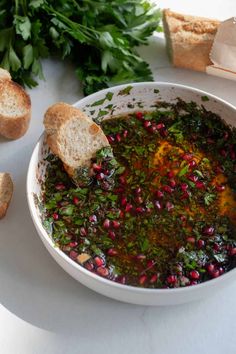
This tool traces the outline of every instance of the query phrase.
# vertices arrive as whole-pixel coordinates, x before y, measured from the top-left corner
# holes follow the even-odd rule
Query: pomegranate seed
[[[119,216],[119,218],[123,218],[124,216],[124,212],[122,210],[118,210]]]
[[[101,267],[101,266],[97,268],[97,273],[100,275],[104,277],[107,277],[109,274],[109,270],[107,268],[103,267]]]
[[[128,135],[128,130],[124,130],[123,135],[123,136],[125,139]]]
[[[175,176],[173,171],[169,171],[167,174],[168,178],[172,179],[174,176]]]
[[[92,223],[96,223],[97,221],[97,216],[96,215],[93,215],[89,216],[89,221]]]
[[[94,163],[93,164],[92,166],[94,171],[96,172],[100,172],[102,170],[102,166],[98,164]]]
[[[173,190],[170,186],[166,185],[165,185],[162,187],[164,191],[170,194],[174,191]]]
[[[109,219],[105,219],[103,223],[103,227],[106,229],[109,229],[111,225],[111,223]]]
[[[192,280],[189,285],[192,286],[193,285],[197,285],[198,284],[197,281],[193,280]]]
[[[146,256],[143,254],[139,254],[134,257],[138,260],[142,260],[146,259]]]
[[[188,237],[187,240],[188,244],[189,243],[195,244],[195,238],[193,237]]]
[[[221,192],[225,190],[225,186],[223,185],[217,185],[215,186],[217,191]]]
[[[120,226],[120,222],[116,220],[113,220],[112,222],[112,226],[116,229],[118,229]]]
[[[104,180],[105,176],[104,173],[101,172],[96,175],[96,179],[100,181],[100,180]]]
[[[177,281],[177,279],[176,275],[169,275],[166,280],[167,280],[167,283],[170,284],[175,284]]]
[[[126,182],[126,180],[124,176],[119,176],[119,181],[121,184],[125,184]]]
[[[167,201],[166,204],[166,208],[168,212],[174,209],[174,206],[171,202]]]
[[[176,182],[174,179],[171,179],[169,183],[172,188],[175,188],[177,183]]]
[[[80,230],[80,235],[82,236],[86,236],[87,234],[87,230],[83,227],[81,227]]]
[[[65,189],[65,185],[61,183],[57,183],[59,184],[56,184],[55,188],[57,188],[55,189],[60,191]]]
[[[162,206],[158,200],[156,200],[155,202],[154,200],[154,206],[157,208],[155,209],[161,210],[162,208]]]
[[[142,191],[143,190],[139,187],[138,186],[135,190],[136,195],[137,194],[140,194]]]
[[[152,121],[144,121],[143,126],[145,126],[143,127],[147,129],[148,128],[152,125],[151,122]]]
[[[160,134],[163,138],[164,137],[168,136],[168,131],[165,129],[161,130],[160,129]]]
[[[136,210],[137,213],[141,214],[145,212],[145,209],[142,207],[137,207]]]
[[[125,212],[129,212],[133,210],[133,205],[129,203],[128,203],[125,208]]]
[[[205,189],[205,185],[204,182],[200,181],[196,181],[195,184],[196,188],[199,189]]]
[[[113,241],[116,237],[116,235],[114,231],[109,230],[108,235],[108,237],[112,239]]]
[[[71,250],[69,254],[69,257],[74,260],[77,258],[78,254],[76,251],[72,250]]]
[[[144,284],[147,280],[147,276],[145,275],[141,275],[139,278],[139,283],[140,285],[144,285]]]
[[[190,276],[193,280],[198,280],[200,277],[200,275],[198,271],[194,270],[192,270],[192,272],[191,270],[189,274]]]
[[[223,136],[224,140],[228,140],[229,136],[229,133],[226,131],[225,131]]]
[[[152,125],[147,128],[147,130],[151,133],[157,132],[156,131],[157,129],[155,125],[152,124]]]
[[[156,196],[159,198],[163,198],[164,197],[164,193],[163,192],[158,190],[156,193]]]
[[[117,282],[121,284],[126,284],[126,277],[124,276],[118,276],[116,279]]]
[[[123,197],[122,197],[121,201],[121,205],[124,206],[127,204],[127,198]]]
[[[112,144],[115,140],[115,139],[112,135],[108,135],[107,138],[109,143]]]
[[[221,248],[219,244],[215,243],[214,243],[213,247],[214,251],[219,252]]]
[[[157,274],[153,274],[150,279],[150,283],[152,284],[155,283],[158,279],[158,275]]]
[[[59,219],[59,215],[57,213],[53,213],[52,216],[54,220],[58,220]]]
[[[229,253],[230,256],[235,256],[236,254],[236,247],[232,247],[234,248],[230,248]]]
[[[195,167],[197,164],[195,160],[191,160],[191,162],[190,160],[188,164],[190,168]]]
[[[193,156],[193,155],[189,153],[185,153],[182,157],[183,160],[188,161],[192,160]]]
[[[147,206],[146,211],[147,213],[151,213],[152,211],[152,209],[148,207]]]
[[[188,178],[187,176],[188,180],[189,180],[195,183],[197,180],[198,182],[198,177],[192,174],[190,174],[189,176],[188,174]]]
[[[86,262],[84,265],[84,266],[87,270],[91,271],[95,268],[94,267],[93,263],[89,262]]]
[[[200,238],[197,242],[198,249],[199,248],[203,248],[205,244],[205,241],[201,239]]]
[[[182,191],[186,191],[188,188],[188,184],[186,183],[181,183],[181,185],[180,186]]]
[[[181,215],[180,218],[182,222],[185,222],[187,219],[188,218],[184,215]]]
[[[209,236],[215,235],[214,234],[215,230],[214,227],[210,226],[211,227],[207,227],[203,228],[203,234]]]
[[[78,244],[78,242],[74,241],[75,242],[70,242],[69,245],[72,249],[73,248],[77,246]]]
[[[156,124],[158,125],[156,126],[158,130],[164,129],[165,128],[165,124],[163,123],[158,123],[160,124]]]
[[[183,200],[188,199],[191,195],[192,194],[188,191],[186,191],[181,195],[180,199]]]
[[[110,248],[109,250],[108,248],[107,255],[112,256],[114,256],[118,254],[117,250],[113,248]]]
[[[219,275],[222,275],[224,273],[224,269],[221,267],[218,268],[219,271]]]
[[[136,203],[138,204],[142,204],[143,202],[143,198],[139,196],[138,195],[135,199]]]
[[[101,257],[97,256],[94,258],[94,260],[95,262],[98,267],[102,266],[103,264],[104,266],[104,261]]]
[[[107,175],[105,176],[110,175],[111,171],[107,169],[103,171],[104,175]]]
[[[73,196],[73,203],[74,205],[78,205],[79,203],[79,198],[75,196],[74,198]]]
[[[209,273],[212,273],[215,269],[215,268],[214,264],[210,263],[211,264],[207,264],[206,268]]]
[[[147,268],[150,269],[157,263],[153,260],[148,260],[147,263]]]
[[[137,119],[140,120],[144,119],[143,118],[143,113],[141,112],[136,112],[135,114]]]
[[[185,286],[190,284],[190,282],[189,278],[185,277],[186,276],[181,276],[180,278],[180,282],[181,286]]]
[[[116,141],[119,142],[121,141],[121,137],[119,133],[117,133],[115,137],[116,137]]]
[[[212,278],[216,278],[219,277],[220,273],[218,269],[216,269],[212,272],[210,273],[212,274],[210,274]]]

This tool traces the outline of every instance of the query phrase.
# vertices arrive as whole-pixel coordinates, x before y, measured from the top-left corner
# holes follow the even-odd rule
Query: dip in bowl
[[[30,163],[27,185],[28,200],[32,217],[41,238],[49,251],[59,264],[77,280],[96,291],[113,298],[137,304],[156,305],[176,304],[201,298],[230,282],[235,273],[236,234],[235,229],[235,154],[236,132],[226,124],[234,125],[235,107],[201,91],[179,85],[164,83],[142,83],[117,87],[99,92],[74,104],[102,126],[114,151],[115,162],[109,150],[104,149],[95,156],[87,181],[81,170],[81,183],[78,188],[70,181],[58,159],[50,153],[43,134],[35,149]]]

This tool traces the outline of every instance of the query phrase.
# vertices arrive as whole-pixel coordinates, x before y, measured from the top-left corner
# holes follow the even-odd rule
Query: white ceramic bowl
[[[44,177],[46,164],[43,159],[47,156],[49,150],[45,142],[45,135],[43,134],[37,143],[33,152],[29,166],[27,180],[27,194],[29,207],[33,221],[40,237],[49,252],[59,265],[74,278],[81,283],[99,293],[114,299],[135,304],[148,305],[171,305],[183,303],[199,299],[211,295],[228,284],[236,278],[236,269],[232,270],[216,279],[210,280],[201,284],[184,288],[170,289],[146,289],[119,284],[108,280],[90,272],[72,260],[57,247],[47,233],[42,224],[36,198],[40,198],[41,192],[41,182]],[[202,104],[209,110],[219,114],[227,123],[236,126],[236,108],[230,104],[208,93],[186,86],[168,83],[157,82],[155,83],[139,83],[119,86],[107,89],[91,95],[78,101],[75,105],[93,118],[100,117],[99,119],[108,118],[111,114],[115,115],[134,111],[140,109],[140,103],[144,110],[152,110],[151,106],[158,100],[173,102],[179,97],[186,101],[194,101],[201,105]],[[207,96],[209,101],[202,99],[203,96]]]

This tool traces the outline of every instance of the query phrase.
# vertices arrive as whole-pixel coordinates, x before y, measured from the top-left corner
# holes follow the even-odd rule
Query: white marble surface
[[[7,354],[121,354],[149,354],[153,353],[162,354],[236,354],[236,282],[211,298],[197,303],[167,308],[152,308],[128,305],[110,300],[87,289],[68,276],[52,259],[42,244],[31,221],[26,202],[25,183],[27,167],[33,147],[42,130],[42,117],[46,108],[55,101],[62,100],[71,103],[81,97],[81,92],[73,74],[73,68],[54,62],[48,61],[44,63],[45,80],[35,89],[30,91],[33,105],[33,114],[31,126],[26,136],[20,140],[11,142],[0,139],[0,170],[11,172],[14,177],[15,187],[14,196],[7,215],[0,223],[0,354]],[[156,38],[151,40],[150,46],[142,48],[140,52],[151,64],[157,80],[177,82],[197,87],[215,94],[236,105],[236,83],[198,73],[171,68],[165,53],[163,38]],[[236,14],[236,0],[214,1],[165,0],[158,1],[159,7],[167,7],[188,13],[215,17],[223,20]]]

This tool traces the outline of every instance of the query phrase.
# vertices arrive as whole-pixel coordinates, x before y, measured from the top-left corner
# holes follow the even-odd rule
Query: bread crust
[[[205,71],[207,65],[211,64],[209,55],[213,42],[215,34],[220,23],[220,21],[206,18],[181,14],[165,9],[163,12],[163,22],[167,43],[168,51],[174,66],[179,67],[200,71]]]
[[[0,71],[0,135],[1,135],[9,139],[17,139],[21,137],[25,134],[28,129],[31,117],[31,101],[29,96],[21,86],[14,82],[10,78],[10,73],[8,76],[2,68]]]
[[[13,183],[11,177],[9,173],[0,173],[0,219],[1,219],[5,216],[11,201],[13,192]]]

